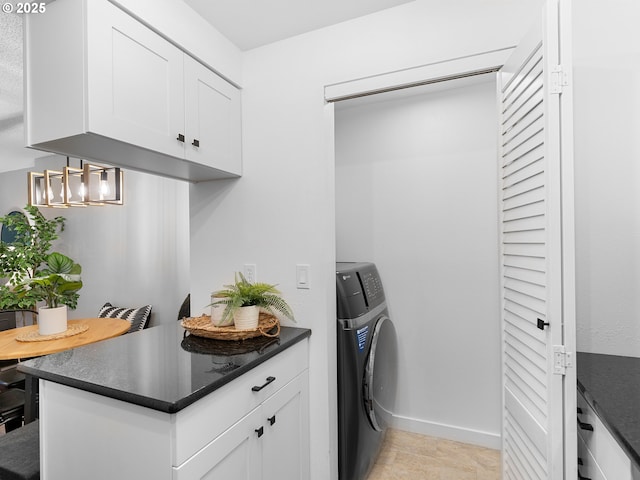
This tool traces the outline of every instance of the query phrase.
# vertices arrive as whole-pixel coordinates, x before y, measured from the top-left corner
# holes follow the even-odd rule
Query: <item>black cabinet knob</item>
[[[544,330],[545,326],[549,326],[549,323],[539,318],[537,320],[537,328],[541,330]]]
[[[192,143],[193,146],[195,147],[199,147],[200,145],[200,143],[198,139],[194,139]]]
[[[257,434],[257,435],[259,439],[264,433],[264,427],[262,426],[257,429],[255,429],[255,431]]]
[[[271,426],[275,424],[276,420],[276,416],[274,415],[268,418],[269,423]]]
[[[185,136],[183,134],[179,133],[177,137],[177,140],[184,143],[185,139]]]

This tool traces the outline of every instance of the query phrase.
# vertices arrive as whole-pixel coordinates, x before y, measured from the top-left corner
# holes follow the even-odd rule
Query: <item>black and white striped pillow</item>
[[[127,320],[131,325],[128,333],[139,331],[145,328],[148,322],[152,307],[150,304],[142,307],[136,308],[114,307],[112,304],[107,302],[100,310],[98,316],[100,318],[118,318]]]

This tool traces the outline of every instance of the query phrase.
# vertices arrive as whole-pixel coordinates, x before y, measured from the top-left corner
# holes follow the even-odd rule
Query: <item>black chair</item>
[[[22,425],[23,421],[25,402],[25,394],[24,390],[15,388],[6,391],[0,394],[0,425],[4,425],[6,432],[9,432],[20,427]]]
[[[17,371],[17,360],[12,360],[8,361],[3,361],[1,367],[9,366],[0,372],[0,425],[4,425],[7,432],[15,429],[21,426],[23,421],[25,401],[25,395],[24,391],[26,378],[24,374]],[[16,328],[16,312],[25,310],[0,311],[0,331]]]
[[[17,367],[14,366],[6,370],[0,371],[0,393],[10,389],[14,388],[25,389],[25,375],[22,373],[17,371]]]
[[[5,480],[39,480],[40,476],[39,423],[36,419],[36,421],[15,430],[0,437],[0,479]]]
[[[0,362],[0,369],[0,393],[12,388],[19,388],[24,389],[25,385],[25,375],[16,371],[17,360],[4,360]],[[16,313],[20,311],[31,311],[29,310],[6,310],[4,311],[0,311],[0,331],[3,331],[16,328]]]
[[[190,292],[186,297],[181,306],[180,307],[178,314],[178,321],[182,320],[184,318],[189,317],[191,316],[190,311]]]

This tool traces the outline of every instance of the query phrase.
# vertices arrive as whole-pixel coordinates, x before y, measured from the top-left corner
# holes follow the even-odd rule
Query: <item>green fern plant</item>
[[[235,273],[235,284],[231,285],[225,285],[224,289],[213,292],[211,297],[217,299],[209,305],[219,304],[226,305],[222,318],[223,324],[232,317],[239,308],[247,306],[257,306],[274,315],[276,311],[280,313],[287,318],[295,322],[294,316],[292,310],[285,300],[281,297],[281,293],[276,287],[276,285],[258,282],[254,283],[249,282],[241,272]]]

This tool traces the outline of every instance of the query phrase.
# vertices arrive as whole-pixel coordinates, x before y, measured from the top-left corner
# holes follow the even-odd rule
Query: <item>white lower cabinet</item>
[[[586,400],[579,390],[577,397],[578,415],[578,480],[640,480],[640,473]]]
[[[305,371],[228,429],[221,434],[180,466],[174,468],[173,480],[219,479],[250,480],[301,480],[309,478],[309,438],[307,426],[308,413],[307,408],[308,375]]]
[[[310,435],[308,429],[308,375],[306,371],[266,401],[262,406],[263,414],[262,421],[266,420],[262,448],[262,480],[293,479],[307,480],[310,476],[309,468]]]
[[[297,343],[176,413],[172,414],[40,379],[40,422],[41,476],[42,480],[112,480],[116,478],[148,480],[196,480],[200,479],[247,480],[308,480],[310,476],[308,372],[308,340]]]
[[[260,412],[256,409],[218,437],[179,467],[174,467],[173,480],[189,480],[213,478],[245,480],[251,480],[259,478],[261,465],[254,428],[260,421]]]

